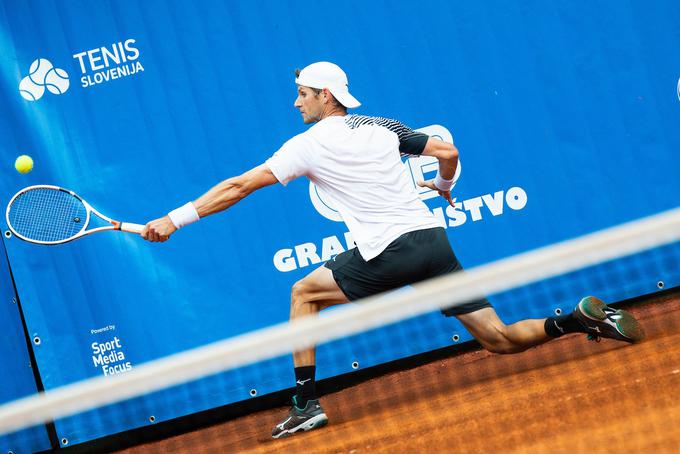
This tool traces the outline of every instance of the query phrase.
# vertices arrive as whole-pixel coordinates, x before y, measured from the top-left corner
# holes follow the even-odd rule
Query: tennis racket
[[[6,214],[6,220],[10,230],[16,237],[28,242],[45,245],[63,244],[93,233],[110,230],[118,230],[138,234],[143,230],[143,225],[115,221],[100,213],[74,192],[60,187],[47,185],[38,185],[24,188],[12,197],[7,207]],[[87,229],[93,217],[92,214],[108,224],[103,226]]]

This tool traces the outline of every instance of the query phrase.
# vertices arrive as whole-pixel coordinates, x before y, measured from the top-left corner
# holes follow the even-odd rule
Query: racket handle
[[[120,225],[120,230],[125,232],[137,234],[141,233],[145,226],[143,225],[131,223],[122,222]]]

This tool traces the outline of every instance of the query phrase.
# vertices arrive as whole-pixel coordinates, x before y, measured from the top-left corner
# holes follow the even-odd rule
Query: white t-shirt
[[[442,226],[419,197],[400,157],[400,151],[409,154],[421,154],[428,136],[413,130],[394,120],[356,115],[326,117],[305,131],[289,140],[265,163],[284,186],[290,181],[300,176],[306,176],[334,200],[335,206],[352,235],[362,257],[367,261],[377,256],[393,241],[404,233]]]

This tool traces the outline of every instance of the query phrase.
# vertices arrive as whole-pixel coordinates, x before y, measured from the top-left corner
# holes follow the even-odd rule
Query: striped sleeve
[[[383,126],[398,136],[400,145],[399,150],[402,154],[419,155],[423,152],[429,136],[423,133],[416,131],[396,120],[380,117],[357,115],[348,115],[345,120],[349,127],[356,128],[366,124]]]

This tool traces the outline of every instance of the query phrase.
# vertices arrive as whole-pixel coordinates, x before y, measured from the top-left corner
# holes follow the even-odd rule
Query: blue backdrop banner
[[[652,2],[422,1],[416,9],[410,2],[318,2],[303,9],[294,1],[44,1],[0,2],[0,100],[4,108],[0,131],[0,199],[7,201],[18,189],[33,184],[54,184],[74,190],[107,216],[143,224],[197,197],[215,183],[261,164],[292,136],[306,130],[294,105],[294,69],[322,59],[337,63],[348,73],[353,94],[364,104],[355,112],[390,117],[457,144],[461,163],[454,190],[455,208],[428,190],[420,195],[443,224],[461,262],[470,267],[677,206],[680,194],[680,128],[680,3],[669,0]],[[142,362],[287,320],[291,284],[353,243],[330,201],[304,178],[286,186],[270,186],[227,211],[179,231],[167,244],[150,244],[130,234],[102,233],[58,247],[37,246],[3,235],[29,330],[43,341],[34,347],[41,377],[47,390],[88,377],[124,373]],[[62,445],[69,445],[290,387],[293,382],[292,361],[284,357],[122,404],[55,422]],[[680,283],[679,271],[663,261],[657,251],[620,266],[610,265],[491,298],[505,321],[551,314],[557,307],[568,311],[586,291],[619,300]],[[318,353],[320,379],[451,344],[453,334],[470,339],[457,321],[432,314],[323,346]],[[418,157],[403,163],[414,180],[434,177],[436,163]],[[11,165],[21,153],[33,156],[35,170],[22,176]],[[602,275],[625,269],[617,286]]]
[[[16,295],[8,266],[4,244],[0,241],[0,318],[3,324],[3,330],[0,339],[0,356],[2,363],[0,370],[0,404],[33,394],[37,392],[37,388],[26,343],[26,339],[19,309],[19,302]],[[21,453],[26,452],[34,452],[49,449],[50,444],[45,427],[37,426],[6,435],[0,435],[0,448],[5,452]]]

